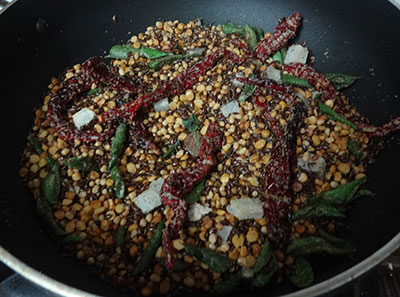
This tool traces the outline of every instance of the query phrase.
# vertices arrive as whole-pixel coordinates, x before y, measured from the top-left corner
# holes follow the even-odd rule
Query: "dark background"
[[[201,16],[205,23],[223,23],[229,20],[262,28],[266,31],[272,31],[280,18],[298,10],[304,17],[303,26],[297,40],[306,40],[316,59],[315,68],[322,72],[340,72],[363,77],[354,87],[345,92],[361,113],[369,117],[374,124],[382,124],[392,117],[400,116],[400,12],[388,2],[375,0],[331,1],[324,0],[248,1],[139,1],[71,0],[27,1],[20,0],[0,16],[0,101],[0,143],[0,244],[14,255],[38,270],[62,282],[93,293],[110,296],[128,296],[88,276],[85,267],[74,259],[63,257],[61,249],[54,244],[43,230],[33,210],[33,199],[21,185],[18,178],[19,160],[32,120],[32,110],[39,105],[52,75],[56,76],[67,67],[83,61],[90,56],[105,55],[112,45],[126,42],[132,34],[140,32],[160,19],[186,21]],[[344,237],[353,241],[359,249],[355,259],[347,259],[332,257],[317,261],[314,265],[317,283],[343,271],[371,255],[400,231],[398,185],[400,158],[400,135],[396,132],[370,168],[368,187],[376,193],[376,198],[358,201],[345,220]],[[269,288],[270,296],[291,292],[294,288],[287,285]],[[39,34],[34,27],[40,17],[48,23],[47,34]],[[248,294],[244,287],[238,294]],[[113,15],[117,16],[118,22],[113,22]]]

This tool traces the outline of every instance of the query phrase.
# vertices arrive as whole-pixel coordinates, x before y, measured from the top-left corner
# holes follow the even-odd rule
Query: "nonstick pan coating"
[[[236,23],[247,23],[271,32],[279,18],[298,10],[304,17],[303,26],[297,40],[306,40],[316,59],[315,67],[322,72],[339,72],[361,76],[361,80],[352,88],[345,92],[361,113],[369,117],[374,124],[382,124],[391,117],[400,116],[400,12],[388,2],[371,0],[363,1],[239,1],[135,1],[131,0],[111,1],[100,0],[86,1],[27,1],[20,0],[0,16],[1,60],[0,155],[1,161],[0,182],[0,244],[13,255],[35,269],[63,283],[95,294],[111,296],[129,296],[89,276],[86,267],[74,259],[62,256],[62,250],[51,241],[35,214],[33,199],[18,179],[20,157],[32,120],[34,107],[39,105],[52,75],[56,76],[67,67],[80,62],[91,56],[104,55],[112,45],[126,42],[131,34],[141,32],[159,19],[187,21],[201,16],[205,23],[223,23],[230,20]],[[375,164],[370,167],[368,187],[376,193],[376,198],[358,201],[345,220],[344,237],[354,242],[359,249],[354,259],[330,257],[314,263],[316,282],[323,281],[344,271],[365,259],[382,247],[400,231],[398,185],[400,158],[400,135],[396,132],[378,157]],[[279,286],[268,288],[269,296],[293,292],[294,288],[285,283]],[[40,33],[34,28],[40,17],[49,25]],[[239,295],[248,293],[245,289],[235,292]],[[114,15],[119,19],[116,24],[113,20]],[[253,294],[261,296],[261,290]]]

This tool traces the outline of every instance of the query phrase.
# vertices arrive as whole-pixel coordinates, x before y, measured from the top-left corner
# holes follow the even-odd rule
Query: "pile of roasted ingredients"
[[[144,32],[132,37],[127,45],[114,45],[106,58],[93,57],[68,69],[58,78],[52,78],[42,106],[35,111],[35,120],[24,152],[20,176],[34,195],[37,213],[57,240],[80,261],[86,262],[91,272],[127,290],[139,291],[142,295],[167,294],[183,290],[199,290],[226,293],[243,283],[253,288],[281,282],[285,276],[298,288],[312,285],[314,275],[308,257],[315,254],[330,255],[350,255],[356,252],[354,244],[337,237],[337,231],[353,199],[373,195],[365,186],[367,165],[371,163],[386,134],[400,128],[399,117],[381,127],[374,127],[350,105],[340,91],[354,83],[358,77],[336,73],[319,74],[312,66],[314,58],[304,43],[292,43],[303,18],[298,12],[280,20],[272,33],[265,33],[260,29],[232,24],[204,26],[198,19],[185,24],[177,21],[158,22]]]

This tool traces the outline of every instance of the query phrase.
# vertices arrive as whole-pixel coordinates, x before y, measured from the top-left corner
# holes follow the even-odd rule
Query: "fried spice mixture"
[[[144,32],[132,37],[126,46],[120,46],[125,52],[125,57],[109,60],[94,58],[70,68],[61,76],[52,79],[42,105],[37,109],[28,144],[23,153],[23,165],[19,173],[37,201],[37,211],[54,235],[77,260],[86,262],[91,272],[125,289],[141,292],[144,296],[196,289],[227,293],[242,280],[257,288],[271,282],[281,282],[285,274],[298,287],[310,285],[313,280],[297,278],[296,271],[310,269],[304,249],[329,254],[346,254],[355,252],[351,244],[338,246],[332,238],[348,203],[360,195],[371,194],[367,189],[358,189],[366,179],[365,170],[380,143],[380,135],[394,127],[371,128],[366,121],[327,80],[310,66],[312,59],[303,43],[282,49],[294,35],[301,17],[297,14],[281,20],[273,33],[261,33],[252,49],[252,43],[259,30],[245,26],[229,31],[233,24],[204,26],[198,19],[185,24],[177,21],[159,21]],[[158,55],[155,59],[146,49],[155,49]],[[301,52],[307,51],[303,64]]]

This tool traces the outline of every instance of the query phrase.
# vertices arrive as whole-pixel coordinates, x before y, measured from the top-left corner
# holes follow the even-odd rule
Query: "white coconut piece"
[[[188,215],[189,221],[193,222],[198,221],[206,214],[210,213],[212,210],[210,207],[204,206],[196,202],[196,203],[191,204],[188,211]]]
[[[310,153],[309,158],[306,162],[302,157],[298,159],[298,166],[306,171],[315,173],[318,177],[323,177],[325,173],[326,167],[326,162],[324,158],[319,156],[317,159],[314,154]]]
[[[217,231],[217,235],[222,238],[222,243],[225,243],[227,241],[230,234],[233,228],[233,227],[229,225],[225,225],[221,230]]]
[[[264,213],[262,203],[258,198],[242,198],[238,199],[232,200],[227,208],[227,211],[236,217],[240,220],[255,219],[260,219],[263,217]]]
[[[307,60],[308,54],[308,49],[300,45],[297,44],[295,45],[290,46],[288,50],[284,60],[284,64],[297,63],[305,64]]]
[[[233,100],[228,103],[224,104],[221,108],[221,112],[225,117],[229,117],[230,114],[239,113],[240,113],[240,108],[239,103],[235,100]]]
[[[150,185],[149,188],[150,189],[157,192],[158,193],[160,193],[161,189],[162,186],[165,180],[163,179],[165,178],[159,177],[158,179],[153,181]]]
[[[87,108],[84,108],[79,111],[75,113],[72,117],[74,124],[75,125],[77,129],[80,129],[82,127],[87,125],[88,124],[95,118],[96,114],[91,110]]]
[[[135,198],[133,202],[134,202],[137,207],[145,214],[149,213],[151,211],[162,204],[160,195],[160,191],[162,186],[164,182],[164,179],[160,177],[160,178],[152,182],[147,190],[143,192]]]
[[[244,85],[244,83],[238,80],[236,79],[240,77],[240,78],[244,78],[244,77],[243,73],[239,72],[238,71],[235,75],[235,79],[232,80],[232,84],[237,87],[240,87]]]
[[[184,145],[185,147],[189,152],[192,156],[197,157],[199,154],[202,142],[202,137],[200,133],[196,132],[193,132],[189,134],[184,141]]]
[[[205,48],[194,48],[196,49],[191,49],[187,50],[187,54],[191,55],[195,54],[200,55],[202,55],[205,50]]]
[[[268,66],[266,72],[268,79],[278,82],[282,81],[281,80],[281,71],[277,70],[276,68],[272,66]]]
[[[168,98],[164,98],[154,103],[154,111],[157,112],[165,111],[169,110],[169,105]]]

